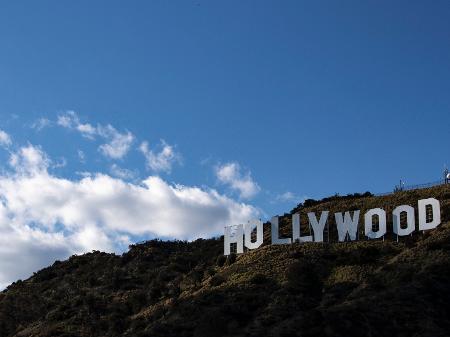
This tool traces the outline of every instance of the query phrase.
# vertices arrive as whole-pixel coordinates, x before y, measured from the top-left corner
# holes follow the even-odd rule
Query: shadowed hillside
[[[163,242],[155,240],[131,246],[129,251],[121,256],[97,252],[72,257],[42,270],[27,280],[16,282],[0,294],[0,336],[258,336],[450,336],[450,212],[450,186],[440,186],[428,189],[400,192],[383,197],[361,196],[331,198],[325,201],[307,201],[292,211],[301,213],[302,232],[308,230],[305,213],[312,211],[330,210],[330,243],[313,243],[271,246],[269,227],[265,226],[265,246],[241,255],[223,256],[223,239],[198,240],[193,242]],[[388,233],[385,240],[368,241],[363,235],[363,220],[360,219],[360,241],[350,243],[338,243],[333,213],[360,209],[362,216],[368,208],[383,207],[389,216],[395,206],[409,204],[417,209],[417,199],[434,197],[441,201],[442,224],[436,229],[423,233],[417,231],[397,243],[392,232],[392,219],[388,217]],[[290,213],[281,218],[281,232],[287,236],[291,234]]]

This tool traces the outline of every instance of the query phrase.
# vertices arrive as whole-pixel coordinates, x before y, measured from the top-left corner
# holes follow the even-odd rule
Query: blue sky
[[[223,221],[254,215],[265,218],[288,211],[306,196],[314,198],[365,191],[380,192],[391,191],[400,178],[410,185],[438,180],[445,164],[449,164],[450,118],[450,3],[446,1],[197,1],[82,1],[72,2],[50,1],[0,3],[0,129],[10,137],[0,150],[3,184],[13,181],[17,190],[36,173],[57,185],[63,181],[74,184],[70,193],[77,195],[82,179],[91,176],[91,184],[109,183],[95,176],[99,173],[138,188],[150,176],[162,190],[184,186],[181,192],[196,200],[194,211],[205,199],[220,205],[218,213],[203,209],[208,215],[227,214]],[[114,227],[102,232],[111,242],[99,248],[117,249],[119,240],[125,242],[150,237],[188,237],[187,231],[129,230]],[[64,237],[80,234],[61,213],[50,222],[47,214],[25,217],[20,225],[33,224],[32,229]],[[46,207],[31,198],[14,212],[29,214]],[[64,250],[62,242],[57,255],[41,253],[49,259],[92,247],[90,240],[85,246]],[[211,229],[189,227],[195,235],[212,235],[224,223],[220,221]],[[97,207],[114,207],[103,200]],[[157,207],[159,200],[156,196],[151,207]],[[13,205],[14,195],[5,197]],[[94,217],[85,221],[107,221]],[[195,187],[206,194],[199,196]],[[123,205],[131,201],[124,196]]]

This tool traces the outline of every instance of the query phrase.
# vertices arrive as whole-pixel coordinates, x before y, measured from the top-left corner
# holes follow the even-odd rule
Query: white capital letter
[[[271,222],[271,233],[272,243],[273,245],[280,244],[289,244],[291,243],[291,239],[289,238],[279,238],[279,222],[278,217],[273,217],[270,222]]]
[[[301,237],[300,220],[300,214],[297,213],[292,215],[293,236],[292,240],[294,242],[298,240],[300,242],[312,242],[312,236],[307,236]]]
[[[430,198],[428,199],[422,199],[418,201],[419,219],[419,230],[426,230],[436,228],[441,222],[440,205],[439,201],[434,198]],[[426,212],[426,205],[432,205],[433,221],[427,223]]]
[[[396,207],[393,211],[393,229],[394,233],[400,236],[405,236],[410,234],[414,231],[415,227],[415,221],[414,208],[408,205],[403,205]],[[406,212],[407,218],[407,227],[403,229],[400,226],[400,216],[402,212]]]
[[[318,223],[315,213],[313,212],[308,213],[309,222],[313,229],[314,235],[314,241],[317,242],[323,242],[323,235],[324,227],[327,221],[329,211],[322,211],[320,219]]]
[[[335,218],[337,225],[339,240],[341,242],[345,241],[346,236],[348,232],[351,241],[356,240],[356,234],[358,226],[359,220],[360,210],[355,210],[353,216],[353,220],[351,217],[350,212],[345,212],[344,216],[340,213],[335,213]]]
[[[386,234],[386,213],[383,209],[379,208],[374,208],[376,209],[371,209],[365,213],[365,235],[370,239],[376,239],[381,237]],[[378,215],[379,228],[377,232],[373,232],[373,217],[374,215]]]
[[[249,249],[255,249],[261,246],[263,242],[263,223],[259,220],[251,220],[244,226],[245,236],[245,246]],[[253,229],[256,224],[256,239],[255,243],[251,242],[251,234]]]
[[[231,236],[231,226],[229,226],[225,227],[224,242],[224,255],[230,255],[230,244],[233,243],[237,243],[237,253],[243,253],[243,225],[241,224],[237,226],[235,233]]]

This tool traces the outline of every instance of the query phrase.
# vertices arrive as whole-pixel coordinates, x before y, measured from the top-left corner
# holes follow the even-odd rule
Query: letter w
[[[345,214],[343,217],[342,213],[335,213],[335,218],[337,226],[338,231],[339,241],[341,242],[345,241],[346,236],[348,232],[351,241],[356,240],[356,235],[358,227],[359,221],[360,210],[354,211],[353,220],[351,217],[350,212],[345,212]]]

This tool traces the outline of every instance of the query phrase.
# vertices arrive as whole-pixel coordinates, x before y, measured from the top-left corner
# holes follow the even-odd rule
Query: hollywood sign
[[[292,215],[292,238],[279,238],[279,224],[278,217],[273,217],[270,222],[271,224],[271,242],[273,245],[284,244],[289,244],[295,242],[323,242],[323,237],[324,229],[328,219],[329,211],[322,211],[319,220],[314,212],[307,213],[310,227],[313,229],[313,235],[303,236],[300,229],[300,214],[297,213]],[[232,231],[232,226],[225,227],[224,240],[224,255],[230,255],[230,247],[232,243],[236,243],[237,247],[237,253],[244,253],[244,246],[251,250],[260,247],[263,242],[263,224],[261,220],[251,220],[247,224],[234,226],[234,231]],[[435,228],[441,223],[440,209],[440,205],[439,201],[433,198],[418,200],[418,206],[419,230],[423,231]],[[367,211],[364,215],[364,222],[365,236],[369,239],[376,239],[381,238],[387,233],[386,212],[380,208],[375,208]],[[392,213],[393,217],[393,232],[399,236],[403,236],[410,235],[415,229],[415,211],[413,207],[408,205],[402,205],[395,208]],[[355,210],[352,217],[348,211],[343,214],[338,212],[334,214],[337,227],[339,241],[344,242],[348,236],[351,241],[355,241],[358,228],[360,215],[360,210]],[[406,226],[401,226],[400,219],[402,213],[406,214]],[[432,212],[432,220],[427,222],[427,206]],[[378,216],[378,229],[374,230],[373,217]],[[256,240],[252,242],[252,231],[256,229]]]

